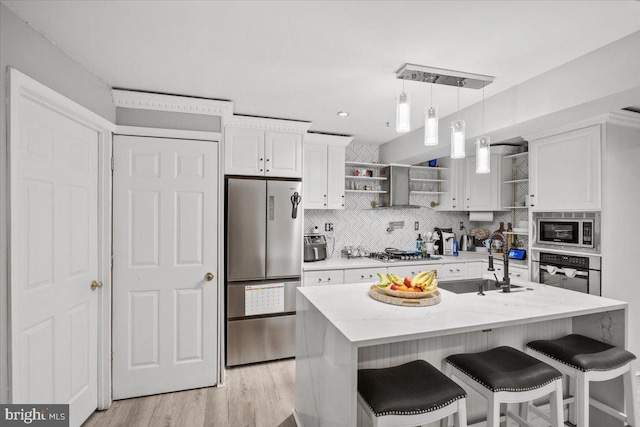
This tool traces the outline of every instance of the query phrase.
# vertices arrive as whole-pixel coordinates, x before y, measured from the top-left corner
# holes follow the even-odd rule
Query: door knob
[[[95,290],[103,287],[103,284],[104,283],[93,280],[95,281],[92,281],[90,287],[92,291],[96,291]]]
[[[208,281],[212,281],[214,279],[214,275],[210,272],[205,274],[205,280]]]

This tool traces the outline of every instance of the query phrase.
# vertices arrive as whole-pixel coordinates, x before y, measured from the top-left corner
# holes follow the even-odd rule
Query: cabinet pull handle
[[[267,169],[266,172],[269,172],[271,170]]]
[[[328,279],[327,277],[327,281],[330,281],[331,280],[330,276]]]
[[[260,158],[260,161],[263,161],[263,158]]]
[[[260,169],[261,173],[263,170],[264,169]]]
[[[321,282],[323,280],[320,278],[318,278],[318,282]]]
[[[361,275],[361,277],[363,280],[365,276],[363,275]]]
[[[369,276],[369,278],[372,278],[373,277],[371,273]]]

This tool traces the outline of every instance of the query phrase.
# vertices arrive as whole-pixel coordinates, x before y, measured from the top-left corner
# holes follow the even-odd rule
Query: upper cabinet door
[[[225,174],[263,176],[265,167],[265,132],[261,130],[257,130],[238,128],[225,128]]]
[[[530,142],[530,206],[532,211],[562,211],[601,210],[601,129],[599,124]]]
[[[302,177],[302,135],[298,134],[279,132],[271,132],[266,132],[265,153],[265,176],[300,178]]]
[[[495,211],[500,210],[498,192],[499,194],[499,156],[491,155],[491,173],[487,174],[476,174],[476,157],[466,157],[466,174],[465,197],[465,210],[470,211]]]
[[[304,157],[304,170],[303,187],[302,202],[305,209],[327,209],[327,145],[321,144],[305,144]],[[344,162],[342,174],[344,178]]]
[[[345,145],[327,145],[327,209],[345,209]]]

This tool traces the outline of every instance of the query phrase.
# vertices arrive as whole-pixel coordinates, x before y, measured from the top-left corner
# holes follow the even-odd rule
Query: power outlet
[[[414,224],[414,230],[417,231],[419,230],[419,221],[415,221]]]
[[[462,230],[464,229],[464,224],[461,220],[459,223],[459,229]]]
[[[333,232],[334,230],[334,228],[333,223],[325,223],[325,232]]]

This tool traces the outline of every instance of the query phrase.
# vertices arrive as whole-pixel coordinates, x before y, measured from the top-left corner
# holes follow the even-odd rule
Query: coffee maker
[[[446,255],[453,255],[453,243],[455,239],[455,235],[453,232],[452,228],[439,228],[437,227],[433,229],[438,235],[438,239],[436,239],[434,244],[438,247],[435,254]]]

